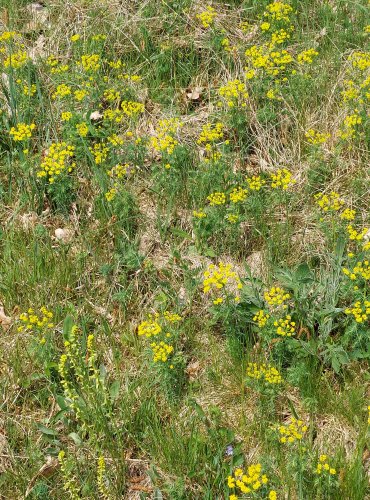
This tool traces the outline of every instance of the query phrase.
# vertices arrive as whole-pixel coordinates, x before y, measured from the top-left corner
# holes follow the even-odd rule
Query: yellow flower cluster
[[[130,165],[126,163],[122,165],[120,164],[115,165],[111,170],[107,171],[107,174],[112,178],[121,179],[125,177],[129,171],[130,167]]]
[[[52,95],[52,98],[55,99],[59,97],[59,98],[63,98],[69,95],[71,95],[71,89],[68,85],[64,84],[61,84],[57,86],[55,91]]]
[[[358,124],[359,126],[362,122],[362,119],[356,111],[355,113],[350,115],[346,116],[343,122],[343,126],[344,128],[339,130],[339,137],[343,139],[350,139],[354,137],[356,134]]]
[[[316,472],[317,474],[328,473],[331,475],[335,475],[336,473],[336,469],[330,466],[329,460],[327,455],[323,454],[324,455],[320,455],[318,465],[317,463]]]
[[[111,88],[104,91],[103,96],[104,99],[109,102],[119,101],[121,97],[121,93],[113,88]]]
[[[179,144],[178,140],[173,137],[177,132],[179,128],[183,126],[182,122],[175,118],[171,118],[167,119],[160,120],[155,132],[155,135],[151,137],[150,142],[151,146],[155,151],[160,152],[164,152],[169,155],[173,154],[175,147]]]
[[[342,268],[343,273],[347,276],[352,280],[355,280],[361,277],[365,280],[370,280],[370,261],[366,260],[362,262],[358,261],[354,267],[353,267],[352,271],[347,268]]]
[[[205,11],[202,12],[196,15],[196,18],[200,20],[204,28],[208,28],[213,24],[215,17],[216,19],[217,14],[215,10],[212,6],[207,6]]]
[[[77,66],[78,65],[82,67],[84,71],[89,72],[96,72],[99,70],[100,66],[100,56],[97,54],[86,54],[88,55],[83,55],[81,56],[81,60],[77,62]]]
[[[132,101],[122,101],[121,106],[122,111],[125,116],[131,117],[144,112],[145,107],[143,103]]]
[[[67,122],[71,120],[73,116],[72,112],[66,111],[67,112],[62,112],[61,115],[61,119],[63,122]]]
[[[370,67],[370,52],[356,51],[350,55],[348,59],[351,63],[352,67],[355,69],[359,69],[360,71],[364,71]]]
[[[269,76],[277,76],[287,68],[285,67],[293,62],[293,57],[285,50],[277,51],[279,50],[274,50],[274,45],[265,44],[260,46],[255,45],[246,50],[245,54],[248,64],[257,69],[264,69]]]
[[[18,69],[26,65],[29,60],[27,53],[27,52],[20,50],[7,56],[4,61],[4,67],[7,68]]]
[[[215,192],[206,197],[210,204],[210,206],[222,205],[226,203],[226,196],[224,193],[220,192]]]
[[[234,187],[230,194],[230,201],[235,204],[241,202],[245,201],[245,200],[247,197],[248,192],[247,190],[242,188],[243,187]]]
[[[176,323],[180,321],[182,321],[182,317],[179,315],[175,313],[172,313],[168,311],[165,311],[163,314],[164,319],[169,322],[172,323]]]
[[[263,310],[259,310],[253,318],[253,321],[257,322],[259,328],[263,328],[266,324],[267,322],[270,317],[270,315]]]
[[[198,211],[194,210],[193,213],[193,217],[200,219],[204,218],[206,217],[206,213],[203,211]]]
[[[286,317],[278,320],[274,321],[274,325],[276,328],[276,333],[281,336],[285,336],[289,337],[293,335],[294,336],[296,323],[293,321],[291,321],[291,317],[290,315],[286,315]]]
[[[310,49],[303,51],[297,55],[297,60],[299,65],[308,64],[312,64],[314,58],[318,56],[318,52],[315,49],[311,48]]]
[[[345,309],[345,314],[354,316],[355,321],[358,323],[364,323],[369,318],[370,314],[370,301],[366,300],[363,300],[363,304],[361,301],[356,301],[353,305],[352,307]]]
[[[65,142],[59,143],[52,143],[49,148],[44,159],[41,164],[40,169],[37,173],[37,177],[48,177],[49,183],[54,183],[56,177],[65,172],[71,172],[76,165],[75,162],[71,163],[69,161],[74,155],[75,148]]]
[[[39,334],[39,342],[42,344],[46,343],[45,334],[48,329],[52,329],[55,325],[52,321],[53,317],[53,313],[44,306],[42,306],[37,314],[33,308],[29,308],[27,312],[21,314],[19,318],[23,324],[18,327],[18,332],[23,332],[25,331]]]
[[[154,316],[150,314],[149,320],[145,321],[139,324],[138,329],[138,334],[139,336],[144,335],[148,338],[158,335],[162,331],[162,327],[160,325],[158,321],[159,315],[156,313]]]
[[[245,471],[240,468],[235,469],[233,475],[228,476],[228,488],[232,490],[238,489],[241,494],[246,494],[259,491],[262,487],[268,484],[268,479],[266,475],[262,473],[262,467],[260,463],[258,463],[249,466]],[[238,497],[234,494],[229,496],[229,500],[236,500]]]
[[[228,222],[232,224],[234,224],[239,221],[239,216],[235,214],[227,214],[225,217]]]
[[[340,218],[343,220],[352,221],[354,220],[356,215],[356,211],[353,209],[347,208],[343,210],[344,211],[340,214]]]
[[[332,191],[327,195],[321,192],[315,195],[315,199],[317,200],[317,204],[324,212],[333,211],[337,211],[341,209],[344,205],[344,201],[340,197],[339,193]]]
[[[308,429],[307,425],[305,425],[303,421],[292,417],[290,424],[282,425],[279,428],[280,439],[279,439],[281,443],[288,443],[290,444],[296,441],[301,441]]]
[[[217,141],[222,139],[224,134],[224,126],[221,122],[217,122],[213,127],[212,124],[208,123],[204,125],[197,141],[197,144],[209,143],[213,143]]]
[[[292,175],[290,171],[285,168],[281,169],[279,169],[273,174],[271,174],[271,187],[275,189],[278,188],[282,188],[280,189],[286,190],[296,182],[292,177]]]
[[[272,307],[278,307],[283,306],[284,310],[288,306],[283,303],[290,299],[290,294],[284,291],[282,288],[278,287],[273,287],[269,290],[264,292],[264,298],[268,305]]]
[[[347,226],[347,232],[350,240],[359,241],[360,241],[368,234],[370,230],[369,228],[365,228],[361,231],[357,231],[351,224]]]
[[[248,184],[249,189],[253,191],[259,191],[266,183],[266,181],[259,176],[253,175],[255,176],[249,177],[247,177],[246,180]]]
[[[79,89],[75,91],[74,92],[74,96],[77,101],[80,102],[86,97],[89,95],[88,91],[84,89]]]
[[[236,291],[242,289],[242,284],[239,277],[235,271],[233,271],[231,264],[225,264],[221,261],[218,266],[211,264],[209,265],[207,270],[204,272],[203,289],[204,293],[215,292],[219,292],[227,287],[231,291],[236,292],[235,301],[237,302],[241,299]]]
[[[329,133],[323,133],[317,131],[317,130],[310,128],[305,134],[305,136],[310,144],[316,145],[325,143],[331,136],[331,134]]]
[[[108,136],[108,142],[114,146],[114,147],[121,146],[124,144],[124,139],[116,134],[112,134],[111,136]]]
[[[259,365],[257,363],[253,363],[249,362],[247,366],[247,370],[246,375],[250,378],[264,381],[270,384],[279,384],[283,381],[281,375],[278,370],[270,365],[263,364]]]
[[[93,147],[94,148],[89,148],[90,152],[93,154],[96,165],[99,165],[103,163],[107,159],[109,151],[108,147],[103,143],[95,143]]]
[[[76,129],[79,136],[84,137],[86,137],[89,131],[88,126],[85,121],[76,125]]]
[[[227,100],[227,104],[230,108],[235,106],[238,101],[243,101],[249,98],[248,93],[245,84],[239,80],[235,79],[230,81],[224,86],[220,87],[219,91],[219,95]],[[243,102],[242,107],[246,106],[245,102]]]
[[[172,346],[168,344],[163,341],[162,341],[158,343],[154,342],[151,343],[150,346],[153,352],[153,360],[155,363],[159,361],[163,362],[167,361],[169,356],[173,353],[174,349],[173,346]]]
[[[271,3],[267,6],[265,11],[263,15],[270,20],[274,21],[278,21],[286,23],[289,23],[290,21],[289,15],[293,12],[293,8],[288,4],[284,3],[280,1],[275,2]]]
[[[97,481],[98,491],[104,500],[108,500],[110,497],[106,482],[105,476],[106,470],[106,465],[105,461],[104,456],[100,455],[98,459],[97,470]]]
[[[32,132],[35,128],[37,126],[33,123],[29,125],[24,123],[18,123],[15,127],[11,127],[9,134],[12,136],[13,140],[19,142],[27,140],[31,138],[32,136]]]
[[[0,36],[0,42],[5,42],[13,40],[16,36],[18,36],[16,32],[14,31],[4,31]]]
[[[105,197],[108,202],[110,202],[114,200],[118,192],[118,189],[115,187],[113,187],[105,193]]]

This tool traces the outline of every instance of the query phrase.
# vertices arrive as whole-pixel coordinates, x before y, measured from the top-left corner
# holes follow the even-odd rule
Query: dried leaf
[[[37,480],[41,477],[48,477],[52,475],[56,470],[59,466],[59,464],[58,459],[50,456],[48,456],[46,460],[46,462],[33,477],[30,481],[25,494],[25,498],[30,494]]]
[[[12,318],[7,316],[6,316],[3,305],[0,302],[0,325],[4,327],[6,327],[10,326],[12,322]]]

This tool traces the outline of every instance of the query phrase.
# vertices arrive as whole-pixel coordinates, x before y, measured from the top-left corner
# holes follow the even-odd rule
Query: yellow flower
[[[24,123],[18,123],[16,127],[11,127],[9,134],[11,135],[14,141],[20,142],[31,138],[32,136],[32,132],[35,128],[37,126],[33,123],[29,125]]]
[[[77,133],[82,137],[86,137],[88,133],[89,130],[87,124],[84,122],[77,124],[76,127]]]
[[[281,188],[284,190],[286,190],[296,182],[292,177],[292,174],[287,169],[283,168],[284,169],[278,169],[275,174],[271,174],[271,181],[272,179],[271,186],[273,188]]]
[[[206,197],[210,204],[210,206],[222,205],[226,203],[226,196],[224,193],[220,192],[215,192]]]
[[[284,301],[285,302],[290,298],[290,294],[284,291],[282,288],[278,287],[272,287],[272,288],[264,293],[264,297],[269,306],[274,307],[274,306],[278,307],[283,306],[281,307],[286,308],[286,305],[284,305]]]
[[[38,177],[47,177],[50,183],[54,183],[56,177],[66,172],[70,173],[76,165],[74,162],[70,164],[70,160],[74,155],[75,148],[65,142],[59,143],[52,143],[48,150],[37,174]]]
[[[248,185],[249,189],[252,190],[258,191],[265,185],[266,181],[259,176],[253,175],[255,176],[253,176],[249,178],[248,177],[246,178]]]
[[[282,318],[278,320],[274,321],[274,325],[276,328],[276,333],[281,336],[285,336],[289,337],[293,335],[294,336],[296,323],[292,321],[291,322],[291,317],[292,316],[288,315],[284,318]]]
[[[73,42],[78,42],[76,41],[80,40],[80,36],[79,34],[75,34],[71,36],[70,40]]]
[[[230,201],[235,204],[241,202],[243,202],[247,197],[247,190],[240,187],[235,187],[237,188],[233,188],[232,192],[230,194]]]
[[[208,28],[212,25],[217,14],[214,8],[210,6],[207,6],[205,11],[202,12],[196,15],[196,18],[200,20],[204,28]]]

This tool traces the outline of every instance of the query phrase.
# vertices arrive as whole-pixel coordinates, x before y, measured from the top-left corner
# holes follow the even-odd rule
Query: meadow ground
[[[366,0],[233,0],[208,3],[192,0],[0,0],[0,389],[0,499],[239,499],[362,500],[370,497],[369,404],[370,236],[369,201],[370,3]]]

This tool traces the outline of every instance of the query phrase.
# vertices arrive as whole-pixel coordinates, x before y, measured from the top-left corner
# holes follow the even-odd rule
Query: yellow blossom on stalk
[[[227,480],[228,488],[234,491],[229,497],[230,500],[237,500],[237,496],[235,493],[237,492],[243,495],[251,493],[256,492],[268,484],[268,477],[264,474],[262,474],[262,467],[260,463],[258,463],[249,466],[246,470],[239,468],[235,469],[233,475],[228,476]]]
[[[281,336],[285,336],[289,337],[293,335],[294,336],[296,323],[293,321],[291,321],[291,317],[292,316],[288,315],[284,317],[286,318],[282,318],[278,320],[274,321],[274,325],[276,328],[276,333]]]
[[[361,241],[367,235],[370,230],[369,228],[365,228],[361,231],[357,231],[351,224],[347,226],[347,232],[350,240],[359,241]]]
[[[73,42],[78,42],[76,41],[80,40],[80,36],[79,34],[75,34],[71,36],[70,40]]]
[[[344,201],[340,197],[339,193],[332,191],[327,195],[321,192],[316,194],[315,197],[317,205],[325,212],[332,211],[338,211],[344,206]]]
[[[84,122],[77,124],[76,127],[77,133],[82,137],[86,137],[88,133],[89,129],[88,130],[88,125]]]
[[[356,86],[355,82],[352,80],[345,80],[343,83],[346,88],[341,93],[341,97],[342,95],[343,102],[354,101],[358,99],[360,95],[360,91]]]
[[[219,91],[219,95],[224,98],[225,98],[229,107],[234,107],[239,100],[245,100],[249,98],[248,93],[245,84],[239,80],[235,79],[230,81],[224,86],[220,87]],[[242,103],[242,106],[245,106],[245,103]]]
[[[210,204],[210,206],[222,205],[226,203],[226,195],[222,192],[215,192],[206,197]]]
[[[312,64],[314,58],[318,56],[318,52],[314,49],[313,48],[306,50],[298,54],[297,58],[298,64],[302,65],[305,64]]]
[[[27,53],[23,51],[19,51],[17,52],[9,55],[4,61],[4,67],[7,68],[18,69],[26,65],[29,60]]]
[[[264,381],[270,384],[279,384],[282,382],[282,378],[278,370],[270,365],[266,365],[265,363],[259,365],[256,363],[249,362],[247,366],[247,376],[250,378]]]
[[[268,31],[270,29],[271,25],[271,24],[267,22],[263,22],[260,26],[260,29],[263,31]]]
[[[354,316],[355,321],[358,323],[364,323],[369,318],[370,312],[370,301],[364,299],[362,303],[361,301],[357,301],[352,305],[353,306],[344,310],[345,314]]]
[[[29,86],[25,84],[24,86],[23,84],[23,94],[26,96],[31,97],[36,94],[37,88],[35,84],[32,84]]]
[[[201,210],[202,211],[198,211],[194,210],[193,213],[193,217],[200,219],[201,219],[206,217],[206,213],[205,212]]]
[[[280,442],[285,444],[286,443],[291,444],[297,441],[302,440],[304,436],[308,429],[307,425],[301,420],[296,419],[292,416],[290,424],[281,425],[278,430],[280,435]]]
[[[155,336],[161,333],[162,329],[160,325],[157,320],[158,320],[159,316],[158,314],[154,315],[154,316],[150,315],[148,320],[141,322],[138,327],[138,334],[139,336],[144,335],[148,338]]]
[[[256,75],[256,71],[255,69],[246,67],[245,70],[245,78],[248,80],[253,79]]]
[[[4,31],[0,36],[0,42],[5,42],[13,40],[16,36],[18,36],[16,32],[14,31]]]
[[[265,11],[264,16],[271,19],[271,20],[276,21],[290,22],[289,15],[293,12],[293,8],[290,5],[280,1],[279,1],[268,4]]]
[[[108,489],[107,488],[105,480],[106,466],[104,457],[102,455],[98,457],[97,472],[97,482],[98,490],[100,494],[103,499],[107,500],[110,498]]]
[[[112,88],[105,90],[103,96],[104,99],[109,102],[119,101],[121,97],[121,93],[118,91]]]
[[[55,99],[59,97],[59,98],[63,98],[71,94],[71,90],[69,86],[65,84],[61,84],[56,87],[56,91],[52,94],[52,98]]]
[[[12,136],[13,140],[19,142],[30,139],[32,136],[32,132],[35,128],[37,126],[33,123],[29,125],[24,123],[18,123],[15,127],[11,127],[9,134]]]
[[[107,146],[103,143],[97,143],[95,144],[94,144],[93,148],[89,148],[90,152],[93,154],[95,162],[98,165],[103,163],[107,158],[109,150]]]
[[[362,262],[358,261],[355,265],[351,271],[347,268],[342,268],[343,273],[347,276],[352,280],[355,280],[359,278],[363,278],[365,280],[370,280],[370,264],[369,260],[365,260]]]
[[[168,311],[165,311],[163,314],[164,319],[169,322],[172,323],[176,323],[180,321],[182,321],[183,318],[179,315],[175,313],[172,313]]]
[[[212,6],[207,6],[205,11],[202,12],[196,15],[196,18],[200,20],[204,28],[208,28],[213,24],[215,17],[216,19],[217,14],[215,10]]]
[[[249,189],[253,191],[258,191],[265,185],[266,181],[259,176],[253,175],[255,176],[249,177],[247,177],[246,180],[248,184]]]
[[[361,71],[364,71],[370,67],[370,52],[356,51],[355,51],[348,57],[348,61],[350,61],[352,65],[353,68],[358,69]]]
[[[114,166],[111,170],[107,171],[108,175],[112,178],[120,179],[124,177],[128,174],[130,167],[131,166],[128,163],[124,164],[118,164]]]
[[[61,115],[61,120],[65,122],[69,122],[67,121],[71,120],[72,116],[73,116],[72,112],[68,112],[69,111],[65,112],[62,112]]]
[[[77,62],[77,66],[78,65],[82,67],[84,71],[89,72],[96,72],[99,70],[100,66],[100,56],[97,54],[86,54],[88,55],[83,55],[81,56],[81,60]]]
[[[285,168],[281,169],[279,169],[273,174],[271,174],[271,187],[274,188],[280,188],[284,190],[286,190],[296,182],[292,177],[292,175],[290,171],[289,171]]]
[[[118,192],[117,188],[115,186],[105,193],[105,197],[108,202],[110,202],[114,200]]]
[[[208,143],[212,143],[217,141],[223,138],[224,132],[224,126],[220,121],[213,126],[209,123],[205,124],[202,128],[202,130],[197,141],[197,144]]]
[[[340,218],[344,220],[351,221],[353,221],[354,220],[356,215],[356,211],[352,209],[347,208],[340,214]]]
[[[173,346],[172,346],[168,344],[163,341],[162,341],[158,343],[154,342],[151,343],[150,346],[153,352],[153,360],[155,363],[159,361],[161,362],[165,362],[167,361],[169,356],[173,353],[174,349]]]
[[[112,134],[112,135],[108,137],[108,142],[112,144],[112,146],[122,146],[124,143],[124,139],[116,134]]]
[[[275,490],[271,490],[269,493],[268,499],[271,500],[277,500],[277,494]]]
[[[356,130],[358,125],[362,124],[362,119],[356,111],[354,114],[346,116],[343,122],[343,129],[340,129],[338,133],[340,138],[345,139],[349,139],[353,138],[356,134]]]
[[[123,114],[130,117],[144,112],[145,107],[143,103],[132,101],[122,101],[121,106],[121,107]]]
[[[226,220],[232,224],[234,224],[239,221],[239,216],[236,214],[227,214],[226,216]]]
[[[311,128],[305,134],[306,139],[307,138],[308,142],[314,145],[316,145],[324,143],[331,137],[331,134],[327,133],[321,133]]]
[[[176,118],[171,118],[167,119],[160,120],[157,127],[155,131],[155,135],[150,138],[150,144],[153,149],[158,152],[164,152],[169,155],[173,154],[175,147],[179,144],[178,140],[173,137],[177,132],[184,124]]]
[[[238,275],[233,269],[231,264],[225,264],[221,261],[218,266],[210,264],[204,273],[203,288],[204,293],[215,293],[219,294],[221,290],[225,290],[226,292],[235,294],[235,301],[238,302],[240,298],[237,290],[242,289],[242,284]]]
[[[63,173],[68,172],[69,174],[76,165],[74,162],[70,164],[70,160],[74,155],[75,148],[65,142],[59,143],[52,143],[49,148],[40,167],[40,169],[37,173],[37,177],[47,177],[50,183],[54,183],[56,177]]]
[[[284,291],[282,288],[278,287],[273,287],[269,290],[264,292],[264,298],[268,305],[272,307],[278,307],[282,306],[284,309],[288,307],[283,303],[290,299],[290,294]]]
[[[315,472],[320,475],[320,474],[325,473],[332,475],[336,475],[336,469],[330,466],[330,463],[327,455],[323,454],[319,456],[319,461],[317,465],[316,470]]]
[[[37,313],[33,308],[29,308],[27,312],[21,313],[19,319],[22,324],[18,328],[18,332],[27,332],[39,335],[39,341],[42,345],[46,342],[45,335],[47,331],[54,328],[53,317],[53,313],[44,306],[42,306]]]
[[[247,197],[248,192],[247,190],[242,188],[243,187],[235,187],[231,192],[229,196],[230,196],[230,201],[235,204],[241,202],[243,202]]]
[[[77,101],[81,102],[85,97],[89,95],[88,91],[87,91],[84,89],[81,89],[74,91],[74,96]]]
[[[263,328],[266,324],[268,320],[270,317],[270,315],[263,310],[260,310],[254,315],[253,320],[253,321],[257,322],[259,328]]]
[[[287,40],[291,38],[290,32],[289,34],[288,31],[283,28],[277,31],[276,31],[271,34],[271,42],[270,46],[274,48],[276,43],[278,45],[283,43]],[[288,61],[291,62],[293,61]]]

